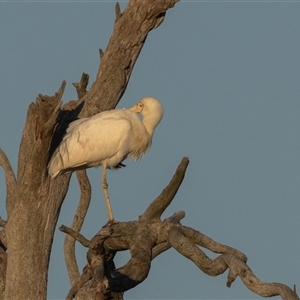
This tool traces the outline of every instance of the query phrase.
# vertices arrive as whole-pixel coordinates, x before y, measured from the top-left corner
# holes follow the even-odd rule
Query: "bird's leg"
[[[108,193],[108,186],[106,178],[106,168],[104,165],[102,168],[102,177],[101,182],[104,196],[107,209],[109,219],[107,223],[104,226],[115,223],[115,222],[111,206]]]

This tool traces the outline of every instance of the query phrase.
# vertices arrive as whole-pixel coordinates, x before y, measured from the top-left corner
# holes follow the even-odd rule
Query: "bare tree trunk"
[[[173,6],[179,0],[154,0],[150,1],[138,0],[131,0],[122,14],[118,4],[116,8],[116,19],[112,36],[105,51],[100,50],[101,62],[96,80],[80,100],[67,104],[61,111],[61,101],[65,86],[65,82],[63,82],[58,92],[52,97],[39,95],[34,103],[30,104],[24,129],[19,153],[18,170],[16,184],[16,188],[9,186],[7,192],[12,200],[8,205],[13,208],[1,235],[2,242],[8,249],[5,292],[5,299],[46,299],[48,266],[53,237],[61,205],[67,193],[70,177],[69,175],[60,176],[59,180],[49,178],[46,168],[49,156],[59,141],[69,122],[80,116],[90,116],[101,111],[113,108],[117,105],[127,86],[132,70],[149,32],[160,25],[164,19],[166,11]],[[55,138],[51,140],[55,129]]]

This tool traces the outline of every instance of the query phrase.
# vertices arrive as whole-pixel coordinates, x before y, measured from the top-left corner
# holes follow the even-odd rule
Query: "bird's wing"
[[[131,135],[132,125],[129,119],[115,115],[109,114],[91,118],[90,118],[73,127],[66,136],[62,142],[66,144],[60,148],[68,150],[67,156],[69,161],[68,165],[75,165],[73,166],[85,165],[89,166],[98,165],[104,160],[112,159],[111,160],[110,164],[117,164],[125,158],[129,149]],[[107,165],[111,167],[115,165]]]
[[[83,123],[87,122],[89,123],[85,125],[86,127],[91,125],[95,122],[102,119],[112,118],[117,119],[121,117],[121,115],[124,115],[124,109],[117,109],[113,110],[110,110],[99,113],[89,118],[81,118],[74,121],[70,123],[66,131],[66,134],[68,134],[78,127],[79,125]],[[125,110],[125,112],[126,116],[128,114],[126,111],[128,110]]]
[[[135,140],[134,135],[135,122],[141,122],[136,114],[128,110],[123,109],[119,109],[98,114],[90,118],[79,119],[71,123],[62,141],[54,153],[48,165],[48,171],[50,175],[54,177],[61,172],[71,171],[81,167],[84,168],[100,165],[101,164],[107,167],[113,167],[124,160],[127,156],[131,156],[132,146]]]
[[[76,120],[70,123],[66,131],[66,134],[70,133],[74,128],[78,126],[82,123],[88,120],[88,118],[82,118],[77,120]]]

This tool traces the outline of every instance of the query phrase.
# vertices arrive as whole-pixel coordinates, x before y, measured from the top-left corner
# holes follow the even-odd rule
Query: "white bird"
[[[156,127],[160,122],[163,116],[163,108],[160,102],[156,99],[152,97],[147,97],[142,99],[130,109],[118,109],[105,111],[88,118],[79,119],[71,123],[68,128],[66,134],[52,156],[48,166],[48,173],[53,178],[60,174],[68,173],[77,170],[93,167],[102,166],[102,176],[101,181],[109,218],[108,223],[112,224],[115,222],[108,194],[108,185],[106,179],[106,168],[118,168],[124,166],[122,163],[127,157],[137,160],[148,150],[151,145],[153,135]],[[139,118],[138,114],[142,115],[142,120]]]

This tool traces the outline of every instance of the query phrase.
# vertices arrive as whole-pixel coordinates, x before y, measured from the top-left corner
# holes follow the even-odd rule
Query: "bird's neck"
[[[155,130],[155,129],[159,123],[161,119],[156,116],[147,116],[143,118],[143,123],[145,127],[146,130],[150,136],[151,137],[152,137]]]

